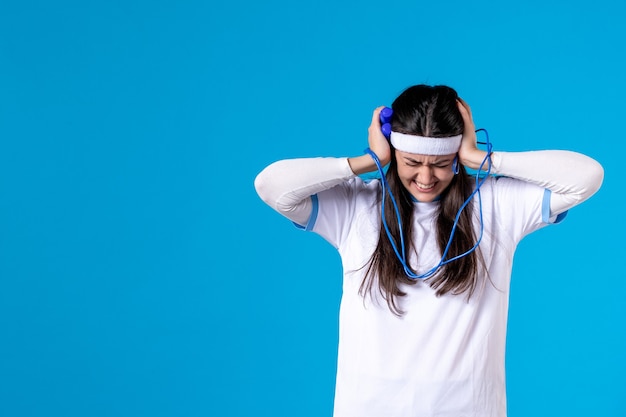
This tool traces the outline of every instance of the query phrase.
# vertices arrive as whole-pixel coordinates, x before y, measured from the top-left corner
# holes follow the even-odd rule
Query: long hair
[[[458,95],[454,89],[444,86],[417,85],[408,88],[398,96],[392,105],[393,113],[392,130],[397,132],[428,137],[448,137],[464,133],[464,123],[457,105]],[[408,277],[387,236],[381,221],[378,243],[367,265],[366,275],[359,289],[362,295],[373,290],[375,285],[393,313],[400,316],[403,312],[396,299],[407,294],[401,290],[401,284],[415,284],[415,280]],[[468,300],[476,288],[478,276],[479,251],[473,252],[443,266],[431,277],[426,280],[439,296],[449,293],[456,295],[467,293]],[[437,244],[441,254],[444,251],[449,239],[457,212],[473,191],[472,179],[467,174],[463,166],[459,163],[459,172],[441,195],[438,204],[436,227]],[[408,190],[403,186],[397,172],[397,160],[392,146],[391,161],[385,176],[391,192],[395,196],[403,229],[405,249],[406,254],[414,253],[419,256],[413,244],[414,231],[412,226],[414,203]],[[475,245],[476,238],[472,224],[472,205],[468,204],[460,216],[456,230],[447,255],[447,260],[465,252]],[[400,245],[400,234],[398,222],[390,197],[385,194],[385,212],[380,214],[385,217],[388,228],[395,242]]]

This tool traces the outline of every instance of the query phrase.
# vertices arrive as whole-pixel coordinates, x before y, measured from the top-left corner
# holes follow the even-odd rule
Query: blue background
[[[418,83],[452,85],[471,105],[477,126],[487,128],[496,150],[572,149],[595,157],[605,168],[605,185],[592,199],[571,211],[565,223],[536,232],[523,241],[516,255],[511,294],[507,365],[509,416],[626,416],[626,316],[621,189],[624,143],[626,5],[622,0],[493,2],[345,1],[291,2],[286,0],[214,2],[188,1],[0,1],[0,416],[330,416],[332,411],[341,269],[338,253],[318,236],[298,231],[261,202],[253,189],[254,176],[266,165],[280,158],[315,156],[352,156],[362,153],[373,108],[390,103],[403,88]]]

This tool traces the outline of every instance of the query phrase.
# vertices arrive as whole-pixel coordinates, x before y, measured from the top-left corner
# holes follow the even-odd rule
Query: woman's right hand
[[[380,119],[380,113],[385,106],[380,106],[374,110],[371,123],[368,129],[368,139],[369,147],[378,157],[383,167],[391,161],[391,149],[388,140],[382,133]]]
[[[375,153],[383,167],[391,161],[391,149],[388,140],[382,133],[380,119],[380,113],[384,106],[380,106],[374,110],[371,123],[368,129],[368,142],[370,150]],[[358,157],[348,158],[348,161],[353,172],[358,175],[363,173],[372,172],[377,170],[377,166],[374,160],[370,154],[366,153]]]

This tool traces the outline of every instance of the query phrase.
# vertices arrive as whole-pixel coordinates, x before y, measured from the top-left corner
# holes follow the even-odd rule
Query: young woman
[[[390,141],[382,134],[379,116],[383,107],[375,109],[369,129],[369,148],[365,154],[351,158],[318,158],[283,160],[269,165],[254,180],[258,194],[270,206],[302,228],[318,233],[339,250],[344,268],[334,417],[501,417],[506,415],[504,360],[510,276],[515,248],[524,236],[544,226],[561,220],[566,211],[598,191],[603,178],[603,168],[590,157],[569,151],[489,152],[477,148],[477,137],[469,106],[450,87],[418,85],[407,88],[393,103]],[[383,178],[365,182],[360,175],[387,167]],[[470,176],[464,167],[494,175]]]

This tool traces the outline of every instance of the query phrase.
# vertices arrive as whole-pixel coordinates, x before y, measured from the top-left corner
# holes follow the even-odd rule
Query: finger
[[[472,117],[470,108],[469,107],[466,102],[459,98],[457,102],[457,106],[460,112],[465,123],[470,122],[472,121]]]
[[[471,110],[468,104],[464,100],[459,97],[457,100],[457,105],[460,111],[463,113],[465,112],[471,115]]]
[[[374,118],[378,119],[381,112],[385,107],[386,106],[380,106],[376,108],[375,109],[373,113],[373,118]]]
[[[375,125],[380,125],[380,112],[386,107],[384,106],[379,106],[374,110],[372,118],[372,124]]]

